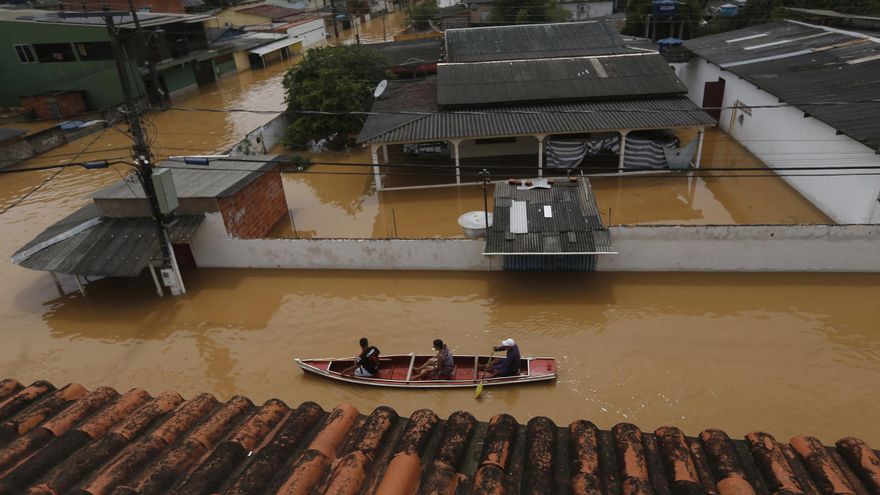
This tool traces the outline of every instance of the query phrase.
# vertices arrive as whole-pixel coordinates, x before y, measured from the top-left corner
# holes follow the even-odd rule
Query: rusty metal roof
[[[16,380],[0,380],[0,494],[40,494],[85,493],[93,495],[206,494],[254,495],[307,493],[344,494],[462,494],[709,495],[875,495],[880,493],[880,461],[876,452],[857,438],[848,437],[827,448],[812,436],[796,436],[786,443],[765,432],[752,432],[742,440],[731,439],[723,430],[708,429],[691,438],[675,427],[663,427],[651,432],[623,422],[606,431],[583,419],[561,427],[541,415],[521,424],[509,414],[498,414],[485,424],[466,412],[458,411],[444,419],[425,408],[404,419],[384,405],[364,414],[352,405],[342,405],[328,412],[310,401],[293,408],[274,398],[258,406],[240,395],[223,402],[208,393],[186,400],[173,391],[153,397],[137,387],[122,394],[106,386],[89,391],[75,383],[58,389],[44,380],[25,387]]]
[[[504,60],[513,60],[632,53],[617,30],[609,23],[592,21],[542,24],[527,24],[455,29],[445,30],[447,61],[452,62],[478,62]]]

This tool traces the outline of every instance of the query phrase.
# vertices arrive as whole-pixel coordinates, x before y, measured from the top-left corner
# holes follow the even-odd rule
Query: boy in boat
[[[351,367],[343,371],[342,374],[353,374],[357,377],[374,377],[378,371],[380,350],[374,346],[370,346],[367,338],[363,337],[358,341],[361,348],[361,352],[355,359],[355,364]]]
[[[520,373],[521,357],[519,347],[511,337],[502,341],[500,346],[493,347],[493,351],[506,351],[506,357],[500,360],[494,359],[485,365],[486,377],[493,378],[516,376]]]
[[[423,366],[415,368],[413,371],[418,373],[412,378],[416,380],[425,378],[436,379],[453,379],[454,361],[453,354],[442,340],[436,338],[433,342],[433,349],[438,353],[428,360]]]

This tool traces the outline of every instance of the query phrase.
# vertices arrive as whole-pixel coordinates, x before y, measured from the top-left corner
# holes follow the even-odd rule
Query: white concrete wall
[[[599,257],[598,271],[732,271],[757,272],[880,272],[880,226],[864,225],[822,225],[732,226],[631,226],[610,228],[612,239],[619,255]]]
[[[575,21],[608,16],[613,14],[614,1],[608,1],[591,1],[569,2],[560,2],[559,6],[569,11],[572,15],[571,20]]]
[[[518,136],[515,142],[510,143],[488,144],[475,144],[474,140],[465,140],[459,146],[459,153],[461,158],[514,155],[525,155],[529,154],[535,156],[535,166],[537,167],[538,142],[536,138],[529,136]]]
[[[610,228],[612,238],[619,255],[599,255],[598,271],[672,271],[813,272],[880,272],[880,226],[856,225],[732,226],[627,226]],[[483,257],[483,241],[463,239],[378,240],[368,239],[275,239],[253,240],[228,238],[220,213],[206,214],[206,218],[190,244],[198,267],[317,269],[446,270],[474,271],[501,269],[501,257]]]
[[[288,36],[302,41],[302,45],[303,49],[307,49],[312,46],[318,43],[322,43],[326,37],[325,24],[322,18],[318,18],[313,20],[293,27],[287,30]]]
[[[282,141],[288,124],[287,117],[283,114],[275,117],[270,121],[247,134],[246,137],[234,145],[229,152],[233,156],[245,156],[266,154],[279,143]]]
[[[776,169],[784,167],[880,166],[880,157],[869,148],[846,136],[837,134],[834,128],[812,117],[804,117],[804,111],[791,107],[778,108],[753,108],[750,116],[740,110],[722,110],[719,125],[727,132],[770,167]],[[880,209],[877,205],[880,192],[880,176],[853,175],[867,171],[841,170],[835,172],[851,176],[823,177],[785,177],[786,181],[836,222],[844,224],[867,223],[880,220]],[[745,105],[779,105],[777,98],[735,75],[698,57],[678,69],[679,76],[690,90],[689,98],[698,105],[702,105],[704,85],[707,81],[717,81],[720,76],[725,80],[723,107],[733,107],[738,100]],[[787,174],[829,173],[828,172],[792,171]]]
[[[482,256],[483,242],[471,240],[439,240],[435,239],[413,240],[333,239],[272,239],[254,240],[234,239],[228,238],[220,213],[207,214],[205,220],[190,244],[197,266],[204,267],[318,269],[401,270],[454,270],[465,271],[496,270],[500,268],[500,258],[489,258]]]

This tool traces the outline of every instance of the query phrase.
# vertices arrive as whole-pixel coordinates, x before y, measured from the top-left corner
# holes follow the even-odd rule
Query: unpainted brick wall
[[[220,199],[219,204],[227,232],[233,237],[247,239],[265,238],[272,229],[287,213],[287,207],[280,172],[276,169],[269,172],[264,173],[257,179],[243,188],[231,197]]]
[[[60,118],[67,118],[85,112],[86,108],[83,93],[78,91],[54,95],[21,96],[22,106],[32,110],[38,119],[53,119],[58,118],[50,106],[50,102],[56,102],[61,112]]]

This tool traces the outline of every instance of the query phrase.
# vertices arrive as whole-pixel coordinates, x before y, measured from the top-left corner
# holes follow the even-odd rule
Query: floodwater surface
[[[459,409],[470,410],[483,420],[503,410],[522,420],[545,414],[561,424],[586,417],[605,428],[622,421],[635,422],[647,431],[668,423],[692,433],[717,426],[736,436],[760,428],[783,438],[809,431],[827,443],[849,434],[880,444],[877,395],[880,366],[880,276],[849,274],[554,274],[228,270],[191,270],[183,273],[189,292],[185,297],[158,299],[148,278],[88,282],[88,297],[80,296],[69,277],[61,280],[69,294],[60,297],[48,274],[16,267],[7,260],[12,253],[49,225],[88,202],[86,195],[117,179],[128,170],[120,164],[117,169],[93,171],[75,169],[0,175],[0,253],[7,259],[0,264],[0,316],[3,322],[0,375],[28,382],[45,378],[59,385],[75,381],[87,386],[144,387],[154,394],[173,388],[188,397],[205,390],[223,399],[241,393],[259,402],[275,396],[292,405],[312,399],[326,408],[348,401],[365,411],[384,403],[405,414],[426,406],[444,415]],[[471,391],[399,391],[332,384],[300,373],[291,358],[354,354],[360,336],[366,336],[386,353],[428,352],[433,338],[443,338],[457,354],[486,353],[503,338],[517,338],[524,354],[556,356],[561,376],[557,383],[485,390],[478,401]],[[285,178],[297,228],[311,235],[357,233],[380,235],[425,231],[425,205],[440,211],[439,193],[375,194],[367,177],[355,176],[359,182],[302,174]],[[155,117],[150,131],[161,154],[220,151],[272,116],[247,113],[166,112]],[[281,105],[280,79],[283,68],[276,66],[223,80],[208,92],[174,104],[183,107],[274,108]],[[22,166],[96,157],[126,156],[129,141],[118,131],[110,130],[55,150]],[[451,211],[480,208],[482,192],[464,188]],[[725,196],[708,186],[702,201]],[[378,207],[394,203],[391,213]]]

